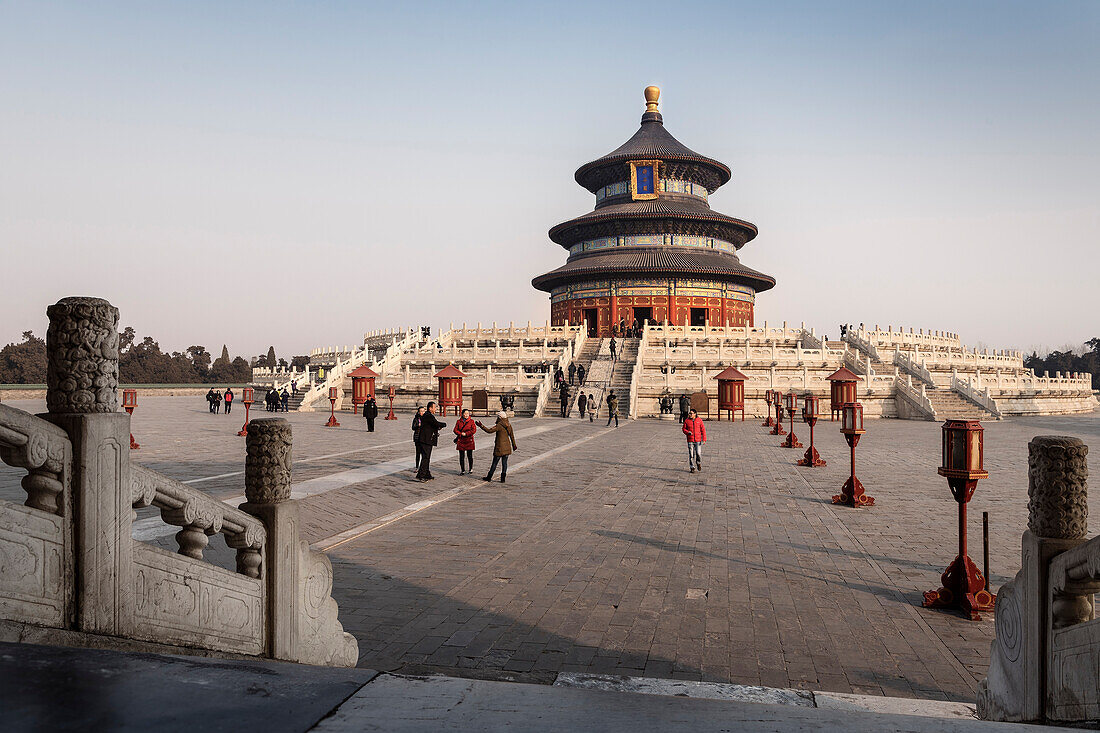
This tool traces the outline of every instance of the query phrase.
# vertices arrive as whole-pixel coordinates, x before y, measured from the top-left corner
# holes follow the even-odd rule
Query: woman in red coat
[[[455,443],[460,457],[460,475],[473,472],[473,452],[475,448],[474,436],[477,430],[475,422],[470,418],[470,409],[462,409],[461,418],[456,422],[453,430],[456,436]]]

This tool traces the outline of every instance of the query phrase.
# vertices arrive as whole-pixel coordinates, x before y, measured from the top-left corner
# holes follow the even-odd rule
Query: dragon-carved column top
[[[47,406],[50,413],[113,413],[118,411],[119,310],[104,299],[88,297],[68,297],[47,308],[49,323],[46,340],[47,352]]]
[[[1088,475],[1087,458],[1088,448],[1079,438],[1064,436],[1037,436],[1029,442],[1029,514],[1028,529],[1039,537],[1063,539],[1083,539],[1087,533],[1087,479]]]

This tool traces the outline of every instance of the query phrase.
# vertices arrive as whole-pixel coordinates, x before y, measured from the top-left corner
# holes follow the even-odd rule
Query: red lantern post
[[[134,410],[137,406],[137,393],[135,389],[123,389],[123,406],[128,415],[132,415]],[[130,436],[130,448],[135,451],[141,447],[135,440],[131,431]]]
[[[451,364],[433,376],[439,380],[438,387],[438,399],[443,417],[447,415],[447,408],[452,406],[456,415],[462,410],[462,378],[467,376]]]
[[[967,504],[971,499],[978,481],[989,476],[984,469],[984,429],[978,420],[947,420],[942,427],[942,464],[938,469],[939,474],[947,478],[951,492],[958,505],[959,554],[941,576],[942,588],[924,593],[923,606],[931,608],[953,608],[961,610],[971,620],[981,620],[980,611],[989,611],[994,609],[994,595],[985,589],[985,578],[967,554]]]
[[[843,486],[841,494],[833,496],[832,502],[856,508],[874,505],[874,498],[866,494],[862,485],[856,476],[855,469],[855,450],[861,435],[865,432],[863,428],[863,412],[862,405],[856,401],[844,404],[842,411],[842,431],[851,449],[851,472],[850,477]]]
[[[782,399],[782,394],[777,390],[773,390],[773,400],[775,407],[775,415],[773,424],[773,428],[770,432],[771,435],[785,435],[786,431],[782,425],[782,416],[783,412]]]
[[[809,426],[810,436],[810,443],[803,458],[797,462],[799,466],[814,467],[826,466],[826,461],[821,459],[814,445],[814,427],[818,419],[817,415],[819,407],[819,398],[811,394],[806,394],[803,399],[802,417],[804,422]]]
[[[249,423],[249,413],[251,404],[254,402],[254,389],[251,387],[244,387],[242,391],[242,403],[244,404],[246,412],[246,420],[242,428],[237,435],[240,436],[247,436],[247,434]]]
[[[766,418],[762,425],[764,427],[773,427],[773,419],[771,413],[775,394],[775,390],[769,389],[765,391],[766,411]]]
[[[798,396],[792,391],[786,395],[786,408],[789,420],[789,434],[783,443],[781,443],[781,447],[790,448],[800,448],[804,446],[797,438],[793,426],[793,417],[797,407]]]
[[[335,386],[331,386],[329,389],[330,409],[330,417],[324,426],[329,427],[339,427],[340,425],[334,414],[334,407],[335,403],[339,397],[339,387]]]
[[[718,420],[721,420],[721,411],[725,409],[730,420],[734,420],[733,414],[740,410],[743,422],[745,417],[744,398],[744,386],[747,376],[735,368],[731,366],[715,376],[718,381]]]
[[[857,385],[860,377],[846,367],[842,368],[825,378],[830,382],[830,394],[832,421],[836,420],[838,414],[842,411],[845,404],[857,402]]]
[[[388,390],[389,406],[389,410],[388,415],[384,418],[387,420],[395,420],[397,419],[394,413],[393,406],[393,402],[396,394],[396,390],[394,386],[389,386]]]

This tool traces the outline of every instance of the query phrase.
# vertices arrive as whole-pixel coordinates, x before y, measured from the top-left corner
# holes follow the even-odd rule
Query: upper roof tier
[[[626,143],[604,156],[581,166],[575,173],[575,180],[593,194],[603,187],[624,179],[623,165],[633,160],[646,159],[657,159],[662,161],[668,173],[678,178],[703,185],[712,193],[731,179],[731,171],[725,164],[697,153],[679,142],[664,128],[662,114],[656,109],[660,90],[652,86],[645,89],[647,108],[642,116],[640,128]]]

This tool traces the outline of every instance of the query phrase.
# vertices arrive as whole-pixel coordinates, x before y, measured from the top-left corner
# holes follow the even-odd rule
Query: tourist
[[[682,423],[688,419],[690,407],[690,399],[686,394],[682,394],[679,399],[679,405],[680,419]]]
[[[625,318],[621,318],[619,322],[619,332],[621,336],[625,337],[627,327],[626,323]]]
[[[366,421],[368,432],[374,432],[375,420],[377,418],[378,410],[376,399],[373,395],[368,395],[363,404],[363,415]]]
[[[473,453],[475,446],[476,425],[470,416],[472,412],[468,408],[461,411],[460,419],[456,423],[453,431],[456,436],[455,443],[460,459],[460,476],[468,472],[473,474]]]
[[[297,382],[296,380],[292,380],[291,385],[292,395],[296,396],[298,392],[297,387]]]
[[[284,386],[281,392],[280,397],[281,406],[283,413],[288,412],[289,394]]]
[[[576,372],[576,365],[571,361],[568,368],[568,382],[570,386],[574,386],[574,380]]]
[[[577,368],[577,377],[578,381],[582,386],[585,382],[585,378],[586,372],[584,365],[579,365]]]
[[[414,468],[418,470],[422,459],[423,453],[422,447],[420,443],[419,434],[420,427],[424,410],[423,406],[417,406],[416,412],[412,421],[412,429],[415,452],[415,463]]]
[[[215,400],[214,410],[215,414],[219,414],[223,398],[221,392],[215,392],[214,396]]]
[[[608,408],[608,419],[607,426],[610,426],[612,419],[614,419],[616,427],[619,427],[618,412],[618,398],[615,394],[613,389],[611,389],[606,400]]]
[[[691,474],[697,470],[702,473],[701,460],[701,445],[706,442],[706,434],[705,425],[695,409],[690,409],[688,418],[684,421],[682,430],[687,439],[689,460],[689,470]]]
[[[567,417],[570,397],[570,392],[567,384],[562,384],[559,396],[561,417],[563,418]]]
[[[214,412],[215,394],[212,386],[208,391],[206,398],[208,402],[208,409],[211,414],[215,413]]]
[[[594,422],[594,417],[597,410],[598,406],[591,393],[588,393],[587,398],[587,402],[589,418],[590,422]]]
[[[581,420],[585,417],[585,413],[587,405],[587,396],[582,392],[578,398],[578,406]]]
[[[508,465],[508,457],[513,451],[518,450],[515,440],[513,429],[505,412],[501,411],[497,413],[497,419],[493,428],[487,428],[480,422],[476,422],[477,426],[486,432],[495,433],[495,442],[493,460],[487,476],[483,477],[483,481],[491,481],[499,462],[501,466],[501,475],[500,482],[505,484]]]
[[[610,350],[612,361],[616,360],[617,356],[617,344],[614,335],[610,340]]]
[[[224,394],[225,414],[230,414],[234,396],[232,390],[228,386]]]
[[[436,402],[429,400],[426,411],[421,415],[419,434],[422,455],[417,476],[418,480],[422,482],[434,479],[430,470],[430,463],[432,451],[437,444],[439,431],[447,425],[435,417]]]
[[[632,323],[631,330],[632,338],[638,338],[640,335],[640,327],[638,319],[634,318]]]

